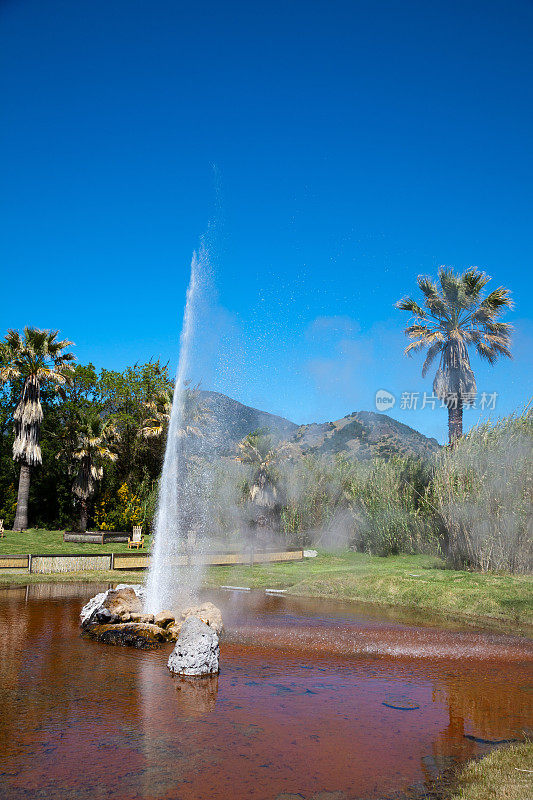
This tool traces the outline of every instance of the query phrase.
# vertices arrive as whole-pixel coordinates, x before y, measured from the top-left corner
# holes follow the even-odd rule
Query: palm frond
[[[483,325],[483,330],[489,333],[497,335],[510,340],[513,331],[513,327],[510,323],[489,321]]]
[[[0,381],[4,383],[11,381],[20,377],[22,372],[14,365],[8,364],[0,369]]]
[[[442,349],[443,345],[441,341],[437,341],[430,346],[423,364],[422,371],[422,377],[426,377],[428,371],[435,358]]]
[[[434,333],[433,329],[428,326],[424,325],[416,324],[408,326],[405,330],[405,335],[411,338],[420,338],[418,337],[429,338]]]
[[[492,349],[498,354],[506,357],[512,360],[512,354],[509,348],[504,344],[500,344],[499,342],[492,340],[491,345]]]
[[[469,305],[466,292],[465,287],[460,276],[455,274],[452,268],[442,267],[439,270],[439,279],[443,296],[449,311],[452,316]]]
[[[426,318],[426,312],[416,301],[409,297],[405,297],[398,301],[394,306],[400,310],[407,311],[418,317],[422,319]]]
[[[423,339],[418,340],[410,343],[404,350],[404,354],[411,356],[415,352],[417,352],[427,346],[427,342]]]
[[[465,295],[471,304],[478,301],[481,292],[485,286],[490,281],[490,277],[485,273],[480,271],[475,267],[471,267],[465,271],[461,277],[461,281],[463,285]]]
[[[428,276],[419,276],[417,280],[420,289],[425,297],[425,304],[432,314],[437,317],[443,319],[449,319],[449,313],[443,298],[440,296],[437,284]]]
[[[476,313],[475,318],[481,321],[486,321],[479,318],[479,315],[485,315],[487,319],[491,319],[496,316],[498,316],[506,310],[510,310],[514,307],[514,303],[511,298],[511,294],[509,290],[504,287],[499,287],[489,293],[485,299],[480,304],[479,308]]]
[[[497,359],[497,354],[493,348],[488,344],[480,340],[476,345],[476,350],[479,355],[482,359],[487,361],[491,364],[495,363]]]

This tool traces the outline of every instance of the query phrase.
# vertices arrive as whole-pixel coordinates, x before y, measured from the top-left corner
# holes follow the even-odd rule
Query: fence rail
[[[30,556],[26,554],[16,554],[12,555],[4,555],[0,556],[0,570],[27,569],[29,565]]]
[[[0,574],[12,572],[16,570],[36,574],[68,573],[90,571],[129,570],[143,570],[149,566],[150,556],[145,553],[134,553],[82,554],[20,554],[0,556]],[[185,553],[174,558],[175,566],[198,565],[250,565],[262,563],[303,560],[303,549],[289,551],[224,553],[200,555],[193,553]]]

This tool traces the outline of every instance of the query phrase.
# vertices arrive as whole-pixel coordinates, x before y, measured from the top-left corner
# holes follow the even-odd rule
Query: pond
[[[11,798],[53,798],[57,800],[223,800],[340,800],[421,796],[455,765],[485,753],[504,740],[521,739],[533,729],[533,641],[524,638],[451,626],[440,628],[419,616],[381,611],[351,604],[252,593],[210,592],[208,597],[222,607],[227,631],[221,643],[221,674],[210,679],[178,679],[165,668],[172,644],[151,652],[108,646],[81,638],[79,628],[80,606],[106,584],[42,584],[0,589],[2,687],[0,691],[1,796]]]

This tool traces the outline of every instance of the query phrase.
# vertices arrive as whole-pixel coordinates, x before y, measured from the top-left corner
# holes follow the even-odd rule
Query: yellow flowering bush
[[[142,524],[145,520],[145,511],[138,495],[131,491],[125,481],[117,491],[116,498],[107,495],[96,505],[94,515],[96,527],[100,530],[128,530],[134,526]]]
[[[97,529],[104,531],[113,529],[113,524],[111,519],[110,498],[102,500],[96,504],[94,511],[94,519]]]

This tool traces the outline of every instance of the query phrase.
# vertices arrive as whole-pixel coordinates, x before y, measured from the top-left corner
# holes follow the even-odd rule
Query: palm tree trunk
[[[463,429],[462,423],[463,415],[463,407],[462,398],[459,397],[455,406],[453,404],[448,407],[449,421],[449,443],[452,447],[456,443],[458,439],[462,437]]]
[[[84,533],[87,529],[88,519],[88,505],[87,500],[82,499],[80,504],[81,506],[80,514],[79,531]]]
[[[28,503],[30,484],[30,466],[22,461],[20,469],[17,503],[16,513],[13,530],[25,530],[28,526]]]

